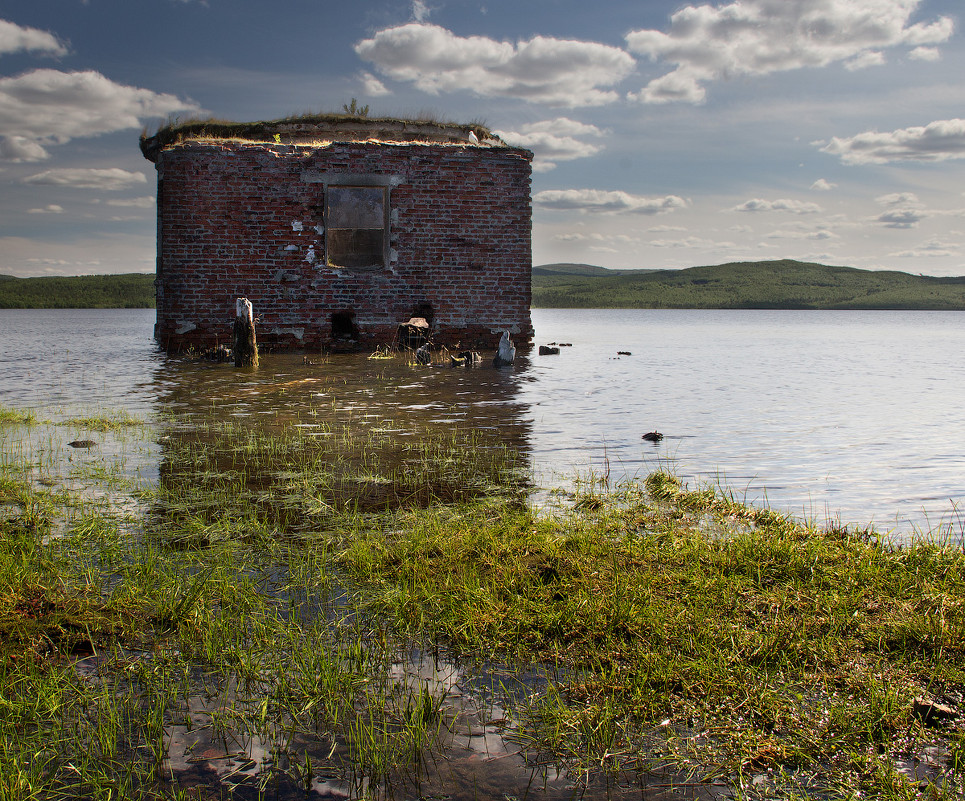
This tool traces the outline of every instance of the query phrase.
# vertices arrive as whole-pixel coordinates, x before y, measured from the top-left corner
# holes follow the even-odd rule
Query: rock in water
[[[660,441],[664,438],[664,434],[654,431],[642,434],[642,439],[648,441],[656,443]]]
[[[511,340],[509,330],[503,332],[499,342],[497,353],[493,360],[494,366],[499,367],[506,365],[512,364],[515,358],[516,349]]]

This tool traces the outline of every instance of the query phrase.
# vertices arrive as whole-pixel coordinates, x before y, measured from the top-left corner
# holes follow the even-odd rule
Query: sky
[[[354,98],[374,116],[422,116],[485,124],[509,142],[533,150],[533,263],[578,262],[617,268],[668,268],[785,258],[930,275],[965,275],[965,7],[960,0],[740,0],[704,3],[675,0],[248,0],[0,0],[0,274],[20,276],[154,272],[156,249],[155,171],[138,150],[138,136],[173,119],[208,117],[244,121],[340,110]]]

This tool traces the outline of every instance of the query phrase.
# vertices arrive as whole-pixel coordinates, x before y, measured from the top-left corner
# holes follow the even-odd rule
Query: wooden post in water
[[[234,325],[234,359],[236,367],[258,367],[258,351],[255,333],[255,327],[252,303],[246,298],[238,298],[236,302],[236,317]]]

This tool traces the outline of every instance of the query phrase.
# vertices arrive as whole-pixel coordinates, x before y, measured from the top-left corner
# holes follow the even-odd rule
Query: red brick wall
[[[158,158],[158,295],[156,337],[168,351],[230,343],[236,298],[247,297],[254,305],[260,346],[316,350],[353,345],[364,351],[393,342],[399,324],[431,307],[435,343],[494,349],[502,329],[510,330],[516,343],[527,344],[533,335],[530,317],[531,244],[530,153],[520,149],[454,145],[336,143],[321,147],[219,142],[182,144],[163,151]],[[370,180],[390,182],[392,260],[383,268],[374,270],[333,269],[324,263],[324,234],[314,228],[323,224],[324,177],[338,176],[351,184],[351,175],[369,176]],[[332,314],[350,313],[358,335],[353,343],[332,340]],[[312,245],[319,261],[306,260]]]

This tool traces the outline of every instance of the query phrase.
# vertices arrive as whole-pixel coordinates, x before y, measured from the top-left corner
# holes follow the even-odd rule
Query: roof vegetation
[[[204,139],[243,140],[284,144],[302,144],[324,140],[344,140],[417,141],[463,143],[472,141],[471,134],[481,143],[500,146],[506,144],[486,126],[476,121],[461,123],[439,119],[433,115],[421,113],[413,117],[370,117],[367,106],[359,106],[353,97],[352,105],[344,104],[342,112],[308,113],[268,121],[238,122],[213,118],[180,120],[170,120],[151,136],[144,130],[140,138],[140,148],[147,159],[155,161],[158,153],[165,148],[187,141]]]

